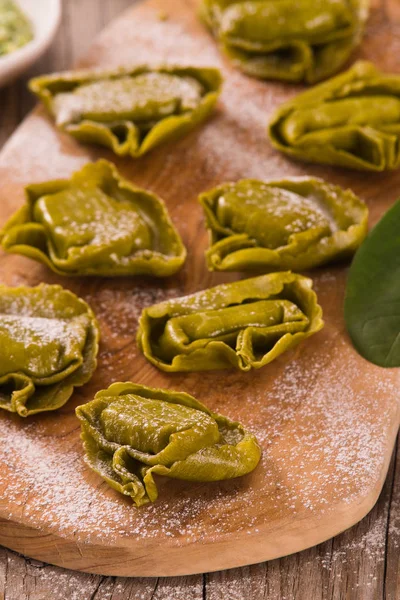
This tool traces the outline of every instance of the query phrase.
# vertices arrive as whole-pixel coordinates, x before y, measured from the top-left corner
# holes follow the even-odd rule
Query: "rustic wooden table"
[[[377,505],[361,523],[334,539],[304,552],[271,562],[229,571],[180,578],[134,579],[95,576],[68,571],[25,558],[0,547],[0,600],[220,600],[400,600],[400,465],[396,449],[385,485]],[[71,66],[87,48],[95,35],[115,16],[130,5],[133,0],[64,0],[64,14],[61,28],[50,52],[23,78],[11,86],[0,91],[0,148],[34,104],[33,99],[26,90],[26,80],[35,74],[64,69]],[[393,8],[397,1],[389,3]]]

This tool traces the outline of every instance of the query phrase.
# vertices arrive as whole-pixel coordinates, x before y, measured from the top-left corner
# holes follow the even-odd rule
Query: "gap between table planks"
[[[180,185],[175,186],[176,190],[173,183],[171,190],[171,176],[175,175],[179,179],[177,172],[177,168],[178,158],[182,162],[185,155],[193,149],[192,163],[189,166],[187,160],[186,163],[193,187],[190,191],[190,201],[192,205],[198,190],[197,188],[203,189],[226,178],[221,176],[229,172],[232,179],[248,175],[253,168],[252,164],[246,164],[247,170],[237,161],[232,164],[228,164],[225,156],[220,156],[221,164],[217,165],[207,163],[204,165],[204,148],[201,143],[202,139],[202,131],[198,130],[187,140],[175,145],[167,147],[164,151],[161,149],[151,157],[134,165],[129,161],[118,161],[123,170],[135,179],[138,183],[147,184],[160,193],[166,198],[168,205],[172,210],[173,216],[177,222],[178,227],[183,228],[182,219],[182,208],[179,212],[180,204],[186,192],[184,179],[180,181]],[[60,136],[62,150],[65,154],[58,157],[51,155],[52,161],[51,165],[47,164],[45,158],[46,143],[48,144],[47,149],[48,151],[51,143],[57,143],[57,140],[50,125],[43,117],[37,118],[34,125],[34,117],[24,125],[24,128],[11,143],[3,156],[3,167],[5,170],[10,169],[11,175],[11,182],[5,182],[6,190],[1,189],[6,201],[15,195],[18,200],[13,204],[9,204],[7,210],[11,211],[21,199],[21,190],[22,182],[26,183],[31,180],[39,180],[46,176],[53,177],[61,175],[68,175],[72,168],[72,164],[81,164],[82,160],[94,158],[102,155],[109,156],[106,152],[96,150],[89,148],[78,147],[70,141]],[[373,218],[376,219],[379,214],[394,198],[394,189],[396,185],[396,174],[385,175],[377,177],[361,176],[357,174],[346,172],[336,172],[332,170],[307,167],[303,167],[299,165],[294,165],[276,156],[269,148],[268,144],[262,136],[263,122],[257,122],[261,132],[256,131],[254,134],[253,129],[250,130],[251,123],[241,122],[239,118],[236,123],[234,118],[232,123],[228,123],[221,110],[216,118],[206,126],[206,132],[210,132],[212,127],[217,131],[218,126],[224,134],[229,135],[235,126],[239,126],[236,132],[242,144],[251,143],[252,146],[256,147],[257,155],[260,160],[264,158],[268,158],[268,176],[275,177],[292,173],[296,174],[305,173],[313,173],[323,175],[328,179],[341,183],[343,185],[351,185],[354,189],[360,193],[368,200],[375,202],[375,209],[373,212]],[[357,519],[362,517],[365,513],[372,505],[381,486],[390,454],[391,447],[393,440],[397,422],[398,409],[397,404],[390,407],[390,398],[389,402],[383,407],[388,410],[394,409],[392,427],[387,430],[387,435],[385,438],[386,446],[385,459],[380,466],[379,472],[379,476],[374,482],[374,486],[371,485],[370,493],[354,506],[345,505],[343,513],[347,513],[338,519],[338,506],[334,507],[335,513],[331,513],[328,519],[334,521],[334,523],[321,523],[321,520],[322,514],[319,515],[315,514],[311,516],[306,514],[307,510],[301,514],[297,512],[294,514],[286,515],[286,517],[291,517],[293,522],[299,522],[304,529],[310,529],[310,524],[317,522],[317,527],[318,531],[316,534],[315,530],[304,531],[300,536],[296,530],[296,525],[294,528],[294,546],[292,540],[289,540],[289,551],[286,545],[284,552],[301,549],[295,545],[300,543],[300,547],[319,541],[324,537],[317,538],[321,535],[327,537],[340,530],[339,525],[341,529],[348,526]],[[171,283],[174,287],[170,291],[175,292],[177,288],[181,292],[186,292],[201,288],[221,280],[219,276],[211,276],[207,274],[204,267],[202,255],[205,243],[203,227],[198,223],[199,219],[199,211],[194,210],[195,218],[195,225],[192,230],[196,232],[196,242],[198,246],[196,249],[196,254],[191,257],[189,266],[186,270],[184,277],[180,277],[177,281]],[[15,548],[23,551],[34,556],[38,556],[50,562],[57,562],[49,556],[53,552],[55,547],[61,548],[61,554],[65,551],[71,552],[71,556],[68,556],[65,561],[63,556],[63,564],[69,564],[69,566],[76,566],[69,561],[74,561],[75,540],[73,538],[67,545],[65,542],[65,537],[61,538],[53,548],[52,550],[45,550],[42,546],[51,547],[51,543],[55,543],[55,540],[51,541],[51,536],[37,536],[35,527],[39,524],[34,518],[30,524],[34,524],[35,526],[31,536],[26,526],[29,524],[30,518],[23,522],[23,527],[17,526],[18,535],[23,530],[23,535],[26,539],[27,546]],[[247,89],[252,90],[247,97],[251,97],[256,106],[264,100],[268,100],[263,107],[266,116],[271,109],[273,104],[285,97],[286,93],[293,93],[294,88],[287,86],[283,86],[279,84],[262,84],[248,80],[235,73],[231,73],[228,67],[225,72],[229,73],[229,78],[235,83],[234,87],[246,85],[246,97],[247,95]],[[218,382],[219,392],[219,396],[217,391],[214,401],[215,405],[222,406],[226,402],[227,410],[232,410],[232,407],[229,409],[229,399],[220,397],[225,388],[225,385],[228,385],[232,393],[235,389],[239,389],[241,394],[244,394],[242,380],[236,374],[231,375],[225,374],[215,374],[205,377],[206,382],[200,381],[204,377],[191,376],[187,378],[186,384],[189,391],[193,391],[193,382],[195,388],[202,388],[203,394],[212,389],[213,384],[213,380]],[[12,279],[12,283],[24,281],[28,281],[31,283],[35,283],[41,279],[48,281],[61,281],[50,275],[41,267],[32,267],[32,263],[19,258],[11,257],[2,257],[2,266],[6,271],[9,266],[8,277]],[[199,34],[196,34],[194,39],[203,39],[201,49],[208,53],[214,52],[216,61],[219,55],[215,54],[213,43],[192,18],[190,11],[191,7],[186,3],[174,1],[168,4],[169,21],[164,24],[166,27],[175,26],[175,14],[178,21],[181,19],[185,20],[187,16],[189,23],[189,29],[197,30]],[[122,43],[119,35],[116,35],[111,32],[102,38],[104,41],[99,43],[92,52],[87,61],[87,64],[96,64],[96,60],[100,60],[100,64],[117,64],[116,60],[120,61],[120,54],[118,57],[118,47],[113,46],[112,53],[106,39],[110,40],[114,37],[120,45]],[[69,286],[87,296],[96,296],[99,290],[111,290],[116,289],[119,296],[126,298],[126,294],[131,291],[132,285],[124,283],[120,285],[109,281],[103,286],[101,282],[92,282],[85,286],[78,283],[61,280],[62,283]],[[222,566],[233,566],[241,563],[239,562],[255,562],[252,560],[244,559],[243,544],[240,550],[240,557],[235,557],[235,546],[238,542],[238,536],[233,534],[231,550],[227,549],[223,546],[223,550],[231,563],[216,563],[216,558],[211,556],[206,558],[211,562],[205,565],[202,563],[196,565],[196,569],[201,570],[210,570],[216,568],[222,568]],[[337,318],[340,311],[340,296],[341,290],[339,289],[337,294],[334,299],[337,306],[330,306],[329,302],[333,300],[329,298],[325,298],[325,302],[328,309],[326,312],[331,319],[331,338],[328,337],[328,344],[337,337],[335,332],[338,332],[343,338],[347,351],[351,351],[346,339],[343,334],[343,328],[338,326]],[[261,552],[265,552],[268,545],[265,541],[265,538],[257,540],[257,532],[251,532],[251,536],[247,536],[247,543],[251,550],[251,558],[255,560],[259,560],[273,556],[273,552],[276,551],[277,539],[273,540],[272,547],[272,555],[260,555],[253,551],[261,540]],[[34,137],[33,125],[38,128],[36,131],[37,135],[37,139],[44,139],[45,143],[41,150],[44,156],[38,157],[38,152],[29,151],[25,160],[21,149],[20,148],[25,145],[26,136],[30,137]],[[319,273],[316,278],[317,282],[321,280],[321,286],[325,287],[331,287],[334,282],[338,279],[343,289],[343,274],[339,269],[335,269],[325,274]],[[85,560],[89,559],[89,566],[88,570],[100,570],[100,572],[116,572],[104,569],[107,562],[107,569],[112,568],[109,563],[108,551],[114,554],[114,560],[116,556],[115,549],[110,546],[106,552],[107,558],[101,559],[106,561],[101,565],[93,565],[93,560],[90,559],[90,551],[85,557],[78,557],[79,561],[82,559],[85,564],[82,566],[77,565],[76,568],[87,568]],[[139,371],[145,378],[143,381],[152,385],[156,381],[161,381],[170,387],[177,387],[165,377],[153,372],[145,367],[142,361]],[[141,14],[140,19],[147,18],[150,10],[156,19],[159,11],[165,10],[165,5],[161,3],[152,2],[137,9],[132,15],[136,14],[137,20]],[[78,437],[78,433],[76,428],[70,427],[72,414],[73,404],[62,412],[64,425],[68,432],[67,435]],[[255,375],[254,378],[264,393],[276,376],[273,370],[269,369],[269,373],[265,376]],[[376,198],[379,194],[380,190],[380,179],[385,176],[385,183],[392,192],[392,197],[386,197],[386,204],[378,203]],[[279,362],[279,369],[285,371],[285,369],[290,368],[290,364],[302,364],[302,354],[296,353],[296,355],[292,355]],[[128,363],[133,356],[130,352],[135,353],[135,348],[129,348],[129,351],[125,359],[125,363],[122,367],[120,375],[128,373],[133,378],[135,374]],[[388,51],[388,44],[383,44],[380,36],[376,35],[375,44],[370,45],[367,49],[371,56],[378,47],[381,54],[384,48]],[[147,45],[147,42],[151,44],[151,40],[147,39],[145,31],[140,30],[135,32],[135,37],[143,38],[143,46],[141,52],[151,51]],[[120,22],[120,25],[117,24],[113,27],[120,28],[120,32],[124,31],[124,35],[132,35],[131,27],[128,28],[129,16],[125,20]],[[390,68],[391,64],[390,61],[395,59],[394,53],[388,52],[388,56],[381,59],[380,66]],[[135,566],[132,569],[128,559],[128,564],[123,567],[125,570],[123,574],[138,574],[133,571],[137,568],[143,568],[143,566],[138,566],[138,562],[134,561]],[[49,435],[52,430],[56,422],[55,417],[52,416],[46,421],[45,426],[48,430],[45,437]],[[360,361],[361,366],[368,369],[368,373],[375,370],[353,354],[352,359]],[[90,398],[90,392],[86,387],[80,395],[80,401]],[[104,491],[103,485],[98,494],[103,494],[108,498],[112,497],[112,501],[118,502],[120,500],[114,495],[111,496]],[[188,551],[193,553],[193,548],[186,548],[182,554],[182,546],[176,549],[182,556],[188,557]],[[145,570],[138,573],[141,574],[171,574],[170,571],[149,572]],[[174,381],[180,381],[181,386],[185,386],[185,378],[178,376],[173,378]],[[187,230],[182,232],[187,241],[194,238]],[[222,486],[223,490],[222,495],[226,494],[226,497],[229,498],[229,486]],[[153,282],[149,284],[151,290],[151,294],[158,293],[154,291],[158,286]],[[224,110],[229,110],[229,100],[228,95],[223,105]],[[14,163],[18,168],[23,170],[22,177],[21,174],[12,169]],[[247,378],[247,387],[254,387],[254,381]],[[142,542],[139,540],[135,540],[136,547],[132,550],[134,556],[138,550],[137,544]],[[173,498],[173,486],[167,490],[170,499]],[[168,163],[166,168],[162,169],[164,160],[168,154]],[[14,538],[15,530],[12,530],[12,547],[16,547]],[[151,556],[150,560],[155,556],[147,544],[145,544]],[[207,134],[211,139],[215,139],[216,133],[212,132]],[[190,489],[183,487],[183,493],[190,495]],[[284,528],[290,531],[291,527],[284,522]],[[263,118],[261,110],[255,120]],[[234,413],[235,417],[242,407],[233,407],[238,411]],[[87,553],[89,548],[85,545],[82,553]],[[193,174],[189,169],[195,170],[195,180],[193,183]],[[138,173],[144,165],[145,170],[144,174]],[[321,297],[326,294],[326,290],[320,290]],[[195,56],[192,60],[199,63],[199,57]],[[124,61],[132,60],[128,55],[124,57]],[[16,153],[19,155],[18,162],[14,162]],[[168,288],[168,284],[161,284],[162,289]],[[7,529],[7,536],[9,535],[8,530],[10,523],[7,523],[5,529]],[[103,357],[107,352],[107,348],[103,348]],[[44,551],[48,553],[48,559],[42,554]],[[15,426],[15,422],[10,417],[9,421]],[[190,572],[187,567],[182,567],[187,570],[179,572]],[[279,535],[284,534],[281,526]],[[266,99],[264,91],[268,91],[268,96]],[[219,545],[217,544],[212,547],[213,551]],[[193,43],[185,38],[185,43]],[[372,30],[372,39],[374,41],[374,31]],[[198,175],[199,170],[201,170],[201,179]],[[382,374],[382,369],[375,372]],[[29,181],[23,178],[30,176]],[[193,272],[193,267],[196,267],[196,273]],[[221,384],[221,378],[224,378],[224,383]],[[215,544],[216,540],[213,538],[211,541]],[[79,543],[75,547],[80,550]],[[43,528],[43,523],[39,523],[40,527]],[[29,278],[24,274],[29,272]],[[332,314],[329,314],[329,309],[332,309]],[[201,399],[205,400],[204,396],[199,396]],[[326,281],[325,285],[323,285],[324,277]],[[110,315],[103,315],[105,319]],[[262,535],[265,535],[265,531],[261,531]],[[157,172],[158,178],[153,175]],[[104,374],[109,378],[109,373]],[[92,387],[96,388],[93,381]],[[318,344],[324,344],[321,340]],[[387,370],[384,376],[388,376]],[[87,391],[87,397],[83,395]],[[212,397],[208,403],[212,403]],[[313,341],[312,339],[310,343],[310,348]],[[173,49],[171,46],[170,50],[172,53]],[[159,52],[160,48],[157,48],[157,53]],[[34,168],[32,171],[32,164],[34,164]],[[198,169],[205,166],[205,169]],[[179,205],[174,207],[174,203]],[[195,273],[197,277],[192,277]],[[256,480],[253,485],[257,485]],[[246,393],[250,394],[249,389]],[[393,69],[396,66],[394,62]],[[306,347],[303,352],[306,353]],[[140,362],[140,356],[137,360]],[[241,489],[239,484],[239,493]],[[100,555],[104,553],[99,551]],[[103,47],[107,48],[106,52]],[[221,508],[224,507],[222,502]],[[43,435],[43,431],[39,432]],[[326,520],[324,516],[322,520]],[[267,530],[269,522],[267,522]],[[32,551],[28,551],[31,547]],[[194,555],[198,554],[194,551]],[[23,152],[26,152],[24,147]],[[209,148],[210,152],[213,149]],[[47,155],[50,159],[50,154]],[[192,267],[192,272],[189,268]],[[381,376],[377,375],[378,379]],[[103,384],[108,384],[108,381]],[[243,488],[246,492],[246,487]],[[40,429],[38,424],[38,431]],[[235,151],[233,153],[235,157]],[[134,355],[136,360],[136,354]],[[243,414],[246,414],[244,410]]]

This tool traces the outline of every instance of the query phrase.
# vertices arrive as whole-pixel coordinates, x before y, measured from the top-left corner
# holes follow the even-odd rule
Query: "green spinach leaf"
[[[357,351],[370,362],[383,367],[400,367],[400,200],[398,200],[371,231],[357,253],[351,266],[347,283],[344,312],[347,329]]]

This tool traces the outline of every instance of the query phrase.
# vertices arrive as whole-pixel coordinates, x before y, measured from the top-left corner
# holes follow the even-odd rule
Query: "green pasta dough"
[[[170,219],[164,203],[155,195],[134,185],[120,176],[114,165],[104,160],[94,163],[89,163],[68,180],[59,180],[31,185],[26,188],[26,204],[13,215],[0,234],[0,238],[3,248],[9,252],[21,254],[42,262],[60,275],[92,275],[111,276],[147,274],[162,277],[172,275],[182,267],[186,257],[186,250]]]
[[[269,126],[269,136],[274,147],[293,158],[309,162],[333,165],[369,171],[380,171],[397,169],[400,165],[400,75],[381,73],[371,62],[359,61],[348,71],[301,94],[280,106],[273,116]]]
[[[99,329],[94,315],[89,306],[75,295],[57,285],[42,284],[34,288],[26,287],[10,288],[0,284],[0,407],[23,417],[46,411],[53,411],[64,405],[73,393],[74,387],[82,386],[90,379],[96,367],[96,359],[98,351]]]
[[[131,383],[115,383],[107,389],[97,393],[94,400],[77,408],[76,413],[81,422],[86,463],[113,488],[125,495],[130,496],[138,507],[158,498],[158,492],[154,475],[196,482],[213,482],[242,476],[254,470],[262,455],[256,438],[238,423],[211,412],[193,397],[185,393],[151,388]]]
[[[138,157],[164,142],[180,138],[210,115],[221,91],[222,79],[220,72],[213,68],[205,68],[164,66],[157,68],[140,66],[130,69],[119,69],[115,71],[72,71],[37,77],[30,82],[30,89],[40,98],[60,129],[82,142],[98,144],[111,148],[116,155]]]
[[[280,270],[304,270],[352,256],[366,236],[368,225],[368,210],[365,204],[350,191],[328,184],[318,178],[298,177],[275,182],[265,182],[257,180],[244,180],[234,183],[227,183],[201,195],[200,200],[204,210],[211,243],[206,253],[208,268],[215,271]]]
[[[138,344],[144,355],[150,362],[163,371],[200,371],[230,368],[234,367],[243,371],[261,368],[287,350],[296,346],[299,342],[323,328],[322,313],[310,279],[288,272],[280,272],[222,285],[184,297],[170,300],[144,309],[139,322]]]
[[[251,76],[263,79],[275,79],[293,82],[303,81],[312,83],[330,76],[341,68],[361,39],[369,8],[369,0],[202,0],[201,15],[219,42],[224,52],[240,70]]]

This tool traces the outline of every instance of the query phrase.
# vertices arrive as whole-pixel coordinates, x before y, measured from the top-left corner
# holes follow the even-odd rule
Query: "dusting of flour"
[[[210,121],[174,146],[174,152],[155,151],[150,160],[160,167],[155,176],[146,158],[137,163],[115,160],[126,175],[163,193],[175,221],[183,234],[199,236],[191,240],[187,267],[171,286],[155,282],[108,281],[67,284],[89,301],[100,322],[103,337],[98,370],[92,380],[59,413],[22,421],[9,414],[0,414],[0,496],[3,500],[2,515],[83,543],[108,543],[157,538],[160,544],[211,541],[278,531],[283,522],[301,519],[329,523],[330,515],[349,512],[379,485],[385,466],[382,456],[387,455],[394,438],[399,408],[399,376],[367,364],[356,354],[345,334],[342,320],[343,280],[338,270],[315,276],[316,286],[325,314],[326,328],[295,350],[255,373],[215,373],[163,375],[157,372],[139,353],[134,340],[141,309],[163,299],[201,289],[225,279],[207,274],[204,263],[204,227],[196,197],[200,192],[216,184],[245,177],[272,179],[305,173],[302,166],[291,163],[273,151],[266,140],[265,127],[271,112],[280,101],[297,92],[294,87],[252,81],[226,67],[207,33],[192,37],[187,32],[188,21],[193,28],[192,11],[184,11],[179,21],[160,21],[151,9],[142,8],[139,28],[130,19],[105,33],[88,58],[87,65],[117,66],[123,58],[126,65],[150,60],[223,66],[226,82],[216,115]],[[258,436],[264,455],[255,472],[239,480],[210,484],[160,481],[160,500],[137,511],[129,500],[113,491],[85,466],[74,406],[116,380],[129,380],[188,391],[217,411],[239,420]],[[41,114],[33,116],[20,135],[9,143],[2,166],[13,183],[6,199],[11,210],[12,195],[28,181],[67,176],[99,153],[57,134]],[[26,264],[16,271],[22,284],[25,277],[43,277],[44,270],[27,273]],[[190,166],[192,180],[182,183],[179,175]],[[33,130],[37,144],[26,144]]]

